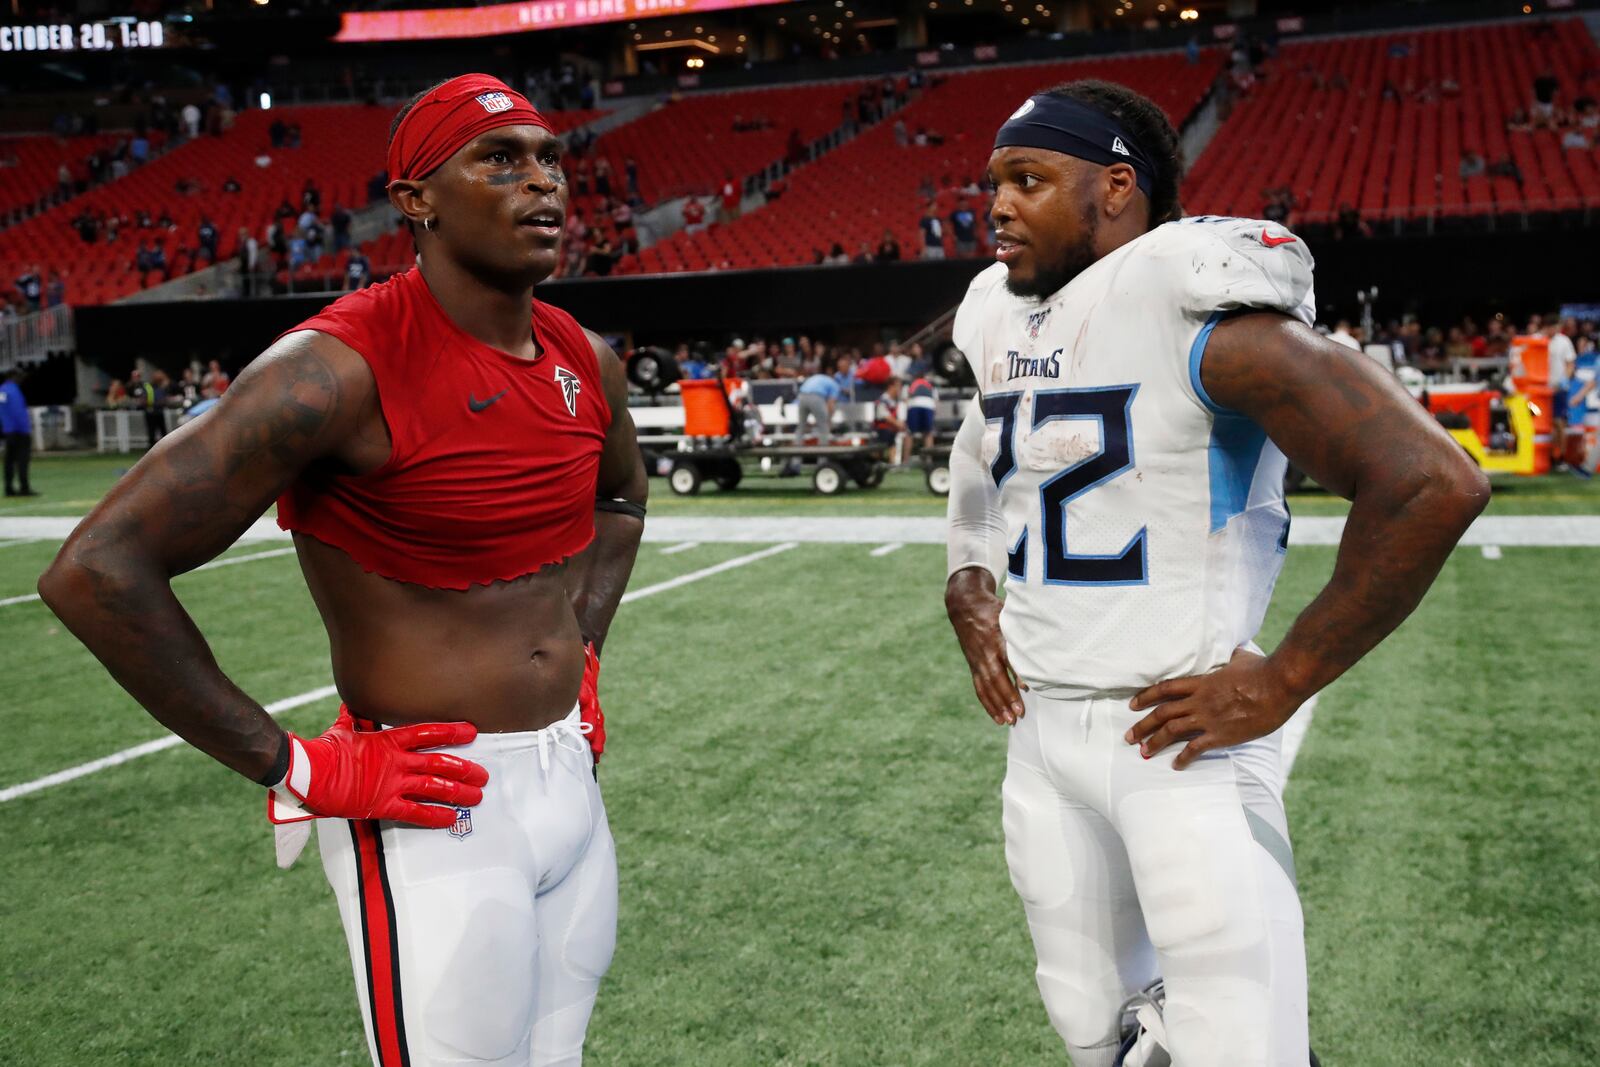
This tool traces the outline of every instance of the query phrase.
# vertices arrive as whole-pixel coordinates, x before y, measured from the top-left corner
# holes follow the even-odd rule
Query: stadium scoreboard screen
[[[750,7],[783,3],[789,0],[533,0],[529,2],[497,4],[483,7],[342,13],[340,30],[334,39],[341,42],[366,42],[479,37]]]
[[[106,21],[75,23],[47,23],[0,26],[0,53],[73,52],[157,48],[167,46],[168,36],[162,23],[157,21],[111,20]]]

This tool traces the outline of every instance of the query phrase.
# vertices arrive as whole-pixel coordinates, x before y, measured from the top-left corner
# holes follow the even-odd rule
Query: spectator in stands
[[[805,162],[807,149],[800,130],[796,127],[791,129],[788,135],[785,154],[785,159],[789,166],[793,167]]]
[[[1346,320],[1342,319],[1337,322],[1333,331],[1329,336],[1329,340],[1348,348],[1359,351],[1361,347],[1360,343],[1351,332],[1351,324]]]
[[[1507,121],[1507,131],[1512,132],[1529,132],[1533,129],[1533,125],[1528,116],[1527,111],[1521,108],[1517,108],[1512,112]]]
[[[222,187],[222,192],[230,194],[239,194],[242,188],[241,184],[235,176],[229,175],[225,180]]]
[[[565,237],[568,242],[583,242],[587,239],[589,228],[585,222],[581,210],[575,207],[568,212],[565,228]]]
[[[352,251],[346,263],[343,282],[343,291],[350,291],[364,288],[371,284],[371,271],[370,262],[365,254],[358,248]]]
[[[610,210],[610,220],[615,229],[620,232],[632,226],[634,217],[633,207],[625,200],[616,203]]]
[[[858,251],[851,261],[855,265],[870,264],[874,262],[874,255],[872,247],[868,241],[862,240],[859,245]]]
[[[192,366],[186,366],[182,372],[178,383],[169,393],[166,399],[167,406],[186,411],[201,399],[199,381]]]
[[[231,383],[230,377],[221,367],[218,360],[210,360],[207,369],[201,380],[201,390],[204,398],[218,398],[223,395]]]
[[[878,263],[898,262],[902,257],[900,245],[891,231],[886,229],[874,255]]]
[[[1561,143],[1563,149],[1572,150],[1586,150],[1592,147],[1591,137],[1582,128],[1575,125],[1567,128],[1562,132]]]
[[[140,370],[136,367],[130,374],[128,388],[130,405],[143,413],[149,444],[153,446],[164,434],[165,428],[162,410],[165,398],[164,393],[154,382],[145,380]]]
[[[181,111],[182,127],[187,138],[192,139],[198,137],[200,133],[202,116],[200,108],[191,102],[184,105]]]
[[[625,160],[624,170],[625,180],[625,192],[629,202],[639,198],[638,164],[632,156],[628,156]]]
[[[977,218],[968,200],[964,196],[958,200],[949,218],[957,255],[964,256],[976,255],[978,242],[977,233]]]
[[[904,148],[909,146],[909,136],[907,126],[902,118],[897,118],[893,125],[893,133],[895,141],[897,147]]]
[[[720,196],[721,220],[725,223],[730,222],[739,217],[742,198],[740,187],[733,178],[731,172],[725,172],[725,177],[720,189]]]
[[[71,170],[67,163],[63,161],[58,166],[57,173],[58,197],[64,199],[72,195],[73,189],[73,180]]]
[[[926,205],[919,225],[922,241],[921,258],[928,260],[945,258],[945,250],[943,244],[943,222],[938,217],[935,203],[930,200]]]
[[[1295,199],[1292,191],[1288,186],[1265,189],[1263,195],[1265,202],[1261,217],[1287,227],[1291,226]]]
[[[1340,205],[1336,218],[1333,234],[1335,240],[1340,240],[1371,237],[1372,230],[1354,206],[1346,202]]]
[[[298,235],[305,240],[307,249],[308,261],[313,261],[321,256],[323,250],[324,232],[322,222],[313,209],[308,206],[297,220]]]
[[[604,277],[609,275],[616,263],[617,255],[607,235],[602,231],[597,231],[598,235],[589,249],[585,265],[585,274]]]
[[[685,201],[682,208],[682,217],[685,231],[690,234],[697,233],[704,229],[706,213],[704,205],[695,197],[691,195]]]
[[[774,202],[783,196],[787,189],[788,181],[786,176],[781,174],[768,183],[763,195],[767,202]]]
[[[123,219],[119,216],[113,215],[108,216],[103,213],[98,218],[102,224],[106,242],[110,244],[118,241]]]
[[[44,308],[50,308],[66,304],[66,287],[64,278],[58,271],[51,269],[50,278],[45,290],[44,303]]]
[[[299,123],[291,123],[288,127],[285,138],[284,147],[291,149],[299,149],[302,144],[302,131]]]
[[[841,266],[849,264],[849,257],[841,243],[835,241],[822,261],[824,266]]]
[[[590,192],[592,165],[588,158],[580,156],[573,169],[573,182],[577,195],[581,198],[588,197]]]
[[[208,216],[202,215],[197,231],[197,254],[203,254],[209,263],[215,263],[218,257],[219,233],[215,225]]]
[[[269,141],[273,148],[282,148],[287,138],[287,126],[281,118],[275,118],[269,127]]]
[[[1555,129],[1558,124],[1558,115],[1555,100],[1560,84],[1553,70],[1548,67],[1533,79],[1533,95],[1529,111],[1530,123],[1534,128]]]
[[[288,268],[292,272],[310,264],[313,258],[310,253],[310,247],[303,231],[297,229],[288,239]]]
[[[330,226],[333,236],[333,249],[335,253],[341,252],[351,245],[350,229],[352,221],[352,215],[342,204],[336,202],[330,218]]]
[[[42,301],[43,279],[40,266],[34,263],[16,278],[15,286],[28,311],[36,311],[40,309]]]
[[[1584,131],[1592,138],[1600,134],[1600,107],[1594,97],[1589,95],[1580,96],[1575,102],[1573,113],[1573,121],[1576,127]]]
[[[894,446],[889,462],[894,466],[904,463],[901,435],[906,432],[906,423],[901,419],[900,404],[901,379],[892,376],[884,385],[884,390],[874,403],[873,414],[873,427],[880,443]]]
[[[260,244],[250,233],[247,228],[240,227],[238,231],[237,248],[237,262],[241,295],[247,297],[254,295],[255,285],[261,266]]]
[[[13,367],[0,387],[0,433],[4,440],[4,496],[9,497],[28,497],[40,495],[31,489],[29,474],[32,444],[31,416],[21,386],[24,375],[21,367]]]
[[[1443,350],[1444,356],[1448,362],[1473,358],[1474,353],[1473,347],[1463,326],[1452,326],[1447,333]]]
[[[1462,152],[1458,168],[1458,176],[1462,181],[1484,174],[1487,168],[1487,163],[1482,154],[1470,149]]]
[[[831,444],[831,421],[842,393],[841,387],[834,376],[818,373],[804,379],[797,395],[797,419],[795,433],[795,444],[803,444],[807,433],[808,423],[816,423],[817,444],[824,446]]]
[[[1488,165],[1487,174],[1493,177],[1504,177],[1512,179],[1520,189],[1523,185],[1524,179],[1519,166],[1511,156],[1508,155]]]
[[[147,134],[141,132],[135,134],[129,144],[129,155],[135,165],[142,165],[149,160],[150,144]]]
[[[105,407],[114,409],[124,406],[128,401],[129,394],[125,385],[121,379],[112,379],[105,397]]]
[[[595,160],[594,171],[595,194],[603,198],[609,198],[612,192],[611,185],[612,171],[610,162],[607,157],[602,156]]]
[[[147,288],[150,273],[156,269],[153,256],[153,249],[148,239],[141,239],[135,254],[134,268],[139,274],[139,283],[141,288]]]
[[[802,356],[794,337],[785,337],[773,359],[773,373],[776,378],[794,378],[799,377],[803,361]]]

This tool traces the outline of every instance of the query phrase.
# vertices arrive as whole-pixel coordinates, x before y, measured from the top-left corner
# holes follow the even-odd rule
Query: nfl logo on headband
[[[487,113],[493,114],[509,110],[514,106],[513,102],[505,92],[494,91],[476,96],[477,101]]]

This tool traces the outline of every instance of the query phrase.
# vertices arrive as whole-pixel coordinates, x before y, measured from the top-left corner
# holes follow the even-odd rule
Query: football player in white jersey
[[[1166,986],[1162,1015],[1145,1021],[1176,1067],[1305,1067],[1309,1060],[1303,926],[1281,796],[1280,729],[1304,701],[1348,669],[1410,614],[1489,495],[1486,479],[1442,429],[1378,366],[1313,332],[1312,260],[1302,239],[1270,221],[1181,217],[1177,136],[1157,105],[1120,85],[1077,81],[1034,95],[1001,127],[990,163],[998,262],[976,277],[957,317],[955,338],[979,382],[952,457],[947,607],[985,710],[1011,730],[1002,802],[1007,861],[1036,945],[1038,989],[1076,1067],[1109,1067],[1119,1061],[1119,1006],[1159,977]],[[1252,645],[1286,549],[1289,518],[1281,490],[1285,457],[1352,503],[1332,579],[1269,656]],[[1157,1062],[1139,1049],[1122,1062]]]

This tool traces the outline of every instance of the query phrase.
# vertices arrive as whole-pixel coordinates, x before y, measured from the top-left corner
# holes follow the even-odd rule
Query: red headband
[[[481,74],[460,75],[429,92],[412,107],[396,130],[386,153],[389,180],[414,180],[425,177],[467,143],[489,130],[512,125],[535,125],[554,132],[546,119],[523,96],[494,77]]]

